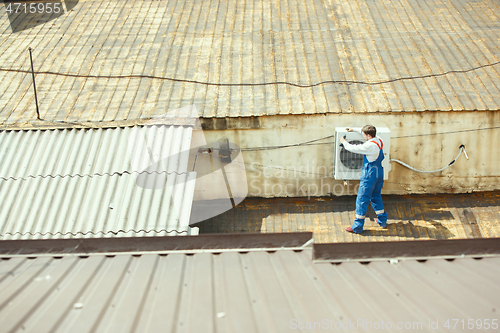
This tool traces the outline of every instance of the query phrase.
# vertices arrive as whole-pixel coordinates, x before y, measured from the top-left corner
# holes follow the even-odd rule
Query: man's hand
[[[342,136],[340,140],[342,144],[346,141],[348,141],[343,137]]]

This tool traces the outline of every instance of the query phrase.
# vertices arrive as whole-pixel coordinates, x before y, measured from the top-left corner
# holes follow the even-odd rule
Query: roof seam
[[[59,231],[54,233],[49,231],[45,233],[39,232],[24,232],[26,233],[18,232],[10,233],[12,232],[6,232],[0,235],[2,237],[7,235],[12,236],[18,235],[22,236],[29,235],[33,236],[38,235],[44,236],[49,235],[53,236],[58,235],[67,236],[65,235],[70,235],[74,236],[91,234],[96,235],[100,234],[104,235],[108,234],[112,234],[116,235],[120,233],[131,233],[129,232],[138,233],[143,232],[148,233],[152,232],[155,233],[159,233],[163,232],[170,233],[175,232],[180,234],[183,233],[189,233],[185,230],[181,230],[173,229],[169,230],[165,229],[158,229],[160,230],[152,229],[148,230],[142,229],[137,230],[133,229],[130,229],[126,231],[122,229],[115,231],[110,230],[108,231],[96,231],[98,232],[90,231],[84,232],[80,231],[76,232],[66,232],[64,233]]]
[[[151,172],[144,171],[140,172],[136,171],[128,172],[130,171],[122,171],[124,172],[105,173],[99,174],[101,173],[95,173],[91,175],[89,174],[76,174],[72,175],[70,174],[60,175],[62,174],[51,175],[51,174],[43,176],[44,175],[30,175],[26,177],[0,177],[0,179],[5,181],[14,180],[28,180],[28,178],[36,179],[37,178],[68,178],[66,177],[73,178],[79,177],[82,178],[87,177],[91,178],[95,177],[114,176],[116,175],[121,176],[125,174],[131,175],[134,174],[140,175],[145,174],[150,174],[148,175],[154,174],[161,175],[165,174],[169,175],[173,174],[180,175],[190,174],[191,172],[186,171],[184,172],[180,172],[174,171],[170,172],[166,171],[160,172],[155,171]]]

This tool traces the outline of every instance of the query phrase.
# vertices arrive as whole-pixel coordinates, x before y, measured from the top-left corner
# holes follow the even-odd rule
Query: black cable
[[[320,145],[333,144],[336,142],[316,143],[312,143],[318,141],[334,137],[334,134],[329,136],[325,137],[304,142],[295,144],[277,146],[261,147],[249,147],[239,149],[242,151],[249,151],[270,150],[279,149],[293,147],[301,146]],[[500,125],[495,127],[473,129],[457,131],[443,132],[427,134],[422,134],[403,136],[391,137],[391,141],[393,139],[413,137],[431,136],[435,135],[446,134],[461,133],[477,131],[495,129],[500,129]]]
[[[247,148],[243,148],[239,149],[242,151],[257,150],[269,150],[285,148],[299,146],[307,145],[311,145],[312,142],[314,142],[334,137],[336,135],[331,135],[323,138],[317,139],[316,139],[296,144],[285,145],[279,146],[259,147]]]
[[[60,73],[49,71],[39,72],[35,72],[35,74],[41,74],[80,78],[109,79],[122,79],[147,78],[177,82],[199,84],[210,86],[224,86],[228,87],[241,86],[256,86],[279,85],[287,85],[302,88],[310,88],[325,84],[350,84],[373,85],[377,85],[390,83],[398,81],[420,79],[443,76],[454,73],[465,73],[488,67],[494,66],[500,64],[500,60],[498,62],[482,65],[465,70],[453,70],[442,73],[417,76],[402,77],[398,78],[375,82],[358,81],[350,80],[329,80],[307,85],[303,85],[284,81],[256,83],[217,83],[192,80],[170,78],[150,75],[84,75],[76,74]],[[25,70],[7,69],[0,68],[0,71],[8,72],[29,73]]]
[[[391,137],[391,139],[402,138],[412,137],[429,136],[443,134],[450,134],[461,133],[477,131],[493,129],[499,129],[500,127],[500,126],[495,126],[497,127],[493,127],[476,129],[465,130],[457,131],[444,132],[425,134],[421,134],[411,135],[405,136]]]

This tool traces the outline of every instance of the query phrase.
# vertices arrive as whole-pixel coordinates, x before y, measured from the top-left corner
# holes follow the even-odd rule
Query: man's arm
[[[355,145],[351,144],[346,140],[343,137],[340,142],[344,145],[345,149],[351,152],[366,155],[373,154],[377,152],[377,149],[373,146],[375,146],[375,144],[367,142],[363,144]],[[346,128],[347,133],[348,132],[356,132],[362,135],[362,130],[359,128]]]
[[[346,140],[342,142],[345,148],[345,149],[351,152],[366,155],[374,154],[378,152],[378,148],[375,143],[371,142],[368,142],[368,141],[364,143],[359,145],[355,145],[351,144]]]

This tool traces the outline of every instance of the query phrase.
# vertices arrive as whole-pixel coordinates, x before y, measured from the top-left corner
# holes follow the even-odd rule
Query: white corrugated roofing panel
[[[35,112],[28,51],[32,46],[35,70],[39,72],[36,76],[41,117],[47,121],[80,122],[116,122],[143,119],[194,103],[203,117],[231,117],[294,114],[362,112],[500,110],[500,3],[494,0],[401,0],[372,0],[224,1],[209,0],[110,1],[81,0],[71,12],[52,21],[12,34],[6,12],[0,11],[0,101],[0,121],[7,125],[35,119]]]
[[[0,180],[0,239],[26,239],[84,237],[100,237],[153,236],[187,234],[196,177],[196,173],[170,174],[165,173],[109,175],[102,176],[29,178],[25,180]],[[143,186],[147,181],[164,184],[164,188],[147,188]],[[138,182],[142,175],[148,178]]]
[[[186,172],[192,133],[192,127],[172,126],[136,126],[132,127],[101,129],[73,129],[51,130],[0,131],[0,179],[15,179],[32,177],[53,177],[106,175],[141,172],[154,161],[159,162],[165,162],[158,171],[179,172]]]
[[[197,173],[187,171],[192,131],[192,127],[172,126],[143,126],[130,128],[11,131],[0,132],[0,239],[24,239],[78,237],[149,236],[187,234]]]

